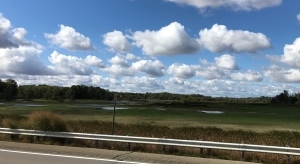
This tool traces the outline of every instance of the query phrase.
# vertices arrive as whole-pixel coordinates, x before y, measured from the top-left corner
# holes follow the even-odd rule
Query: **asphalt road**
[[[106,159],[96,158],[77,156],[63,155],[53,154],[39,153],[33,152],[17,151],[2,149],[0,149],[0,164],[42,164],[40,163],[47,164],[54,164],[52,163],[59,164],[64,164],[68,163],[77,164],[82,164],[86,163],[91,164],[139,164],[136,162],[125,161],[121,161],[110,159]]]
[[[0,164],[41,164],[39,163],[48,164],[63,164],[67,163],[76,164],[95,164],[93,163],[102,164],[143,164],[147,163],[168,164],[197,164],[201,163],[208,164],[249,164],[251,163],[240,161],[235,161],[215,159],[192,157],[176,156],[172,155],[160,154],[142,153],[138,152],[120,151],[102,149],[88,148],[84,148],[64,146],[47,145],[37,144],[10,142],[0,141]]]

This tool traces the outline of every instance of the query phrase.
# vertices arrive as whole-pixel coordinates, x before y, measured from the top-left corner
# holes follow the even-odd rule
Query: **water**
[[[162,111],[166,110],[167,109],[161,108],[154,108],[157,110]]]
[[[113,110],[114,108],[114,107],[109,107],[111,106],[107,107],[102,107],[102,109],[107,110]],[[115,109],[116,110],[128,109],[129,108],[123,107],[115,107]]]
[[[224,114],[224,112],[222,111],[197,111],[200,112],[208,114]]]
[[[19,107],[36,107],[49,106],[47,105],[32,104],[14,104],[14,106]]]

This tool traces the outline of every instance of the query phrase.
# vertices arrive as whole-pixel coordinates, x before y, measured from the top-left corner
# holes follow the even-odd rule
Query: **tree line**
[[[32,99],[40,99],[62,101],[69,99],[69,100],[73,101],[77,99],[83,99],[106,100],[114,100],[114,92],[99,87],[80,85],[74,85],[70,87],[53,86],[41,84],[39,85],[18,85],[16,81],[12,79],[8,79],[4,81],[0,79],[0,101],[2,100],[11,101],[17,99],[31,100]],[[184,103],[193,102],[213,102],[236,103],[260,103],[283,104],[293,104],[297,103],[300,98],[300,94],[290,94],[285,90],[280,94],[273,97],[268,97],[264,96],[258,97],[238,98],[230,97],[216,97],[206,96],[199,94],[177,94],[165,92],[157,93],[139,93],[121,92],[117,92],[118,100],[167,100],[176,101]]]
[[[273,99],[272,97],[271,104],[293,104],[297,103],[300,98],[300,94],[299,93],[297,94],[289,94],[287,90],[284,90],[283,92],[278,95],[276,95]]]

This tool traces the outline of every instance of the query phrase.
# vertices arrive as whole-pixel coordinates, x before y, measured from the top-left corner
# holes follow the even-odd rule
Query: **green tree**
[[[6,86],[3,91],[3,98],[8,101],[11,101],[16,99],[18,94],[18,86],[16,81],[12,79],[8,79],[5,81],[6,85]]]

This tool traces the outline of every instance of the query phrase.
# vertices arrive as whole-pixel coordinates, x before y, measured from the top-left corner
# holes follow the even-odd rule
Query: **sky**
[[[111,91],[124,92],[147,93],[164,92],[184,94],[199,94],[215,97],[249,97],[274,96],[287,89],[291,93],[300,93],[300,1],[282,0],[159,0],[58,0],[41,1],[37,0],[22,1],[14,0],[0,0],[0,79],[4,80],[10,78],[15,79],[19,85],[33,85],[43,84],[59,86],[85,85],[90,86],[98,86]]]

